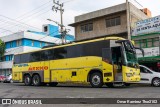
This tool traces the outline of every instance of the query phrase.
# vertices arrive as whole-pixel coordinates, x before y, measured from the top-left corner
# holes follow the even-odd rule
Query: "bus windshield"
[[[138,61],[136,56],[136,52],[133,46],[130,42],[126,41],[128,42],[124,42],[125,51],[126,57],[126,64],[128,65],[135,66],[136,63],[137,65]]]

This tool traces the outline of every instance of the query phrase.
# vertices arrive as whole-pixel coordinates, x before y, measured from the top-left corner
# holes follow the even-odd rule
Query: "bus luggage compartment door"
[[[18,72],[14,72],[12,75],[12,80],[15,82],[22,82],[22,73]]]

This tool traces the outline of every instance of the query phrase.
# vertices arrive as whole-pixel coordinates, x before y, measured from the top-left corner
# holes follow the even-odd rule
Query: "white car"
[[[7,82],[12,83],[13,82],[12,79],[12,74],[8,74],[5,79],[4,82]]]
[[[156,72],[152,70],[145,66],[141,65],[140,66],[140,71],[141,81],[138,83],[145,83],[153,85],[151,86],[159,87],[160,85],[160,73],[158,72]]]

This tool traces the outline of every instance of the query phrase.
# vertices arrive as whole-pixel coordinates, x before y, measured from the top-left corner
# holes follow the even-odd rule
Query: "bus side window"
[[[111,49],[109,48],[102,48],[102,57],[105,62],[112,63],[112,62],[111,59],[112,61]]]
[[[20,57],[20,63],[28,63],[30,58],[29,59],[30,55],[29,53],[25,54],[21,54]]]
[[[45,61],[49,59],[48,56],[49,58],[48,51],[49,50],[44,50],[46,51],[42,51],[41,54],[41,61]]]
[[[15,55],[14,58],[14,64],[19,64],[20,62],[20,55]]]
[[[73,46],[67,47],[67,58],[81,57],[82,55],[82,45],[77,45],[79,46]]]
[[[58,48],[54,49],[54,59],[63,59],[67,57],[67,51],[66,47],[62,47],[64,48]]]
[[[51,50],[47,50],[48,54],[48,59],[50,60],[54,60],[54,49],[49,49]]]
[[[30,61],[32,62],[36,62],[41,60],[40,56],[40,52],[34,52],[30,54]]]

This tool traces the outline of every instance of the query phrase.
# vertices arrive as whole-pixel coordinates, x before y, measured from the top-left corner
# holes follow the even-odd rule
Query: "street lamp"
[[[65,26],[61,24],[56,21],[49,19],[46,20],[51,21],[55,23],[59,26],[61,27],[65,27]]]
[[[61,32],[60,30],[62,42],[64,44],[65,37],[66,33],[66,30],[63,31],[63,27],[66,27],[64,25],[59,23],[59,22],[49,19],[46,20],[51,21],[55,23],[59,26],[61,27]]]

